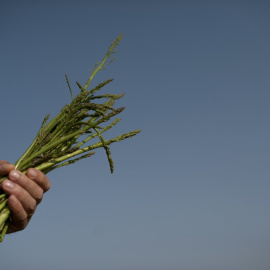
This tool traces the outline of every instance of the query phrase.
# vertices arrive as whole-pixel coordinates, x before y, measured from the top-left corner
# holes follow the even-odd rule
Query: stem
[[[105,143],[99,142],[98,142],[92,145],[82,148],[71,153],[58,158],[52,160],[48,162],[43,163],[35,167],[35,168],[39,170],[44,171],[51,167],[60,163],[66,160],[79,155],[86,152],[90,152],[90,151],[104,146],[104,143],[107,145],[109,145],[115,142],[118,142],[127,138],[129,138],[136,135],[136,134],[140,132],[140,130],[136,130],[131,132],[123,134],[115,138],[108,140],[104,141],[104,142]]]
[[[3,193],[5,194],[1,194],[0,196],[0,199],[7,197],[7,194]]]
[[[47,145],[40,150],[35,153],[26,159],[21,163],[21,166],[22,168],[32,160],[36,157],[43,153],[44,153],[55,147],[64,142],[74,137],[79,134],[83,134],[89,127],[87,127],[83,129],[75,132],[52,143]]]
[[[65,74],[66,80],[67,83],[70,91],[72,102],[74,100],[72,91],[70,85],[67,74]]]
[[[0,215],[0,231],[1,235],[0,238],[0,242],[2,242],[6,233],[7,229],[8,229],[9,221],[10,211],[7,205],[1,212]]]
[[[76,147],[80,147],[87,142],[92,139],[98,136],[98,134],[96,133],[92,135],[87,137],[87,138],[76,145],[74,146]],[[100,131],[100,133],[102,133],[108,130],[118,123],[118,122],[122,119],[118,118],[115,120],[109,125]]]
[[[36,143],[36,139],[34,139],[34,140],[30,146],[20,158],[18,161],[16,161],[14,165],[15,165],[15,169],[17,169],[20,164],[27,155],[32,149],[35,143]]]
[[[4,200],[0,205],[0,211],[5,207],[6,207],[8,199]]]
[[[86,83],[84,87],[85,91],[86,90],[94,76],[96,75],[99,70],[104,69],[105,66],[104,65],[107,60],[111,55],[113,53],[113,49],[117,46],[123,35],[121,33],[117,38],[111,45],[106,55],[102,61],[98,66],[99,67],[94,68],[94,70],[92,72],[90,77]]]

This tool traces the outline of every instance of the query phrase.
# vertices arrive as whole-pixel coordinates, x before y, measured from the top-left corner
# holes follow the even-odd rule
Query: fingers
[[[4,176],[8,175],[9,172],[15,168],[15,166],[14,165],[9,163],[9,162],[2,160],[0,160],[0,176]]]
[[[13,194],[22,202],[23,206],[29,207],[28,206],[31,202],[29,198],[28,199],[28,194],[36,201],[36,205],[40,203],[43,197],[43,193],[49,190],[50,186],[50,183],[47,177],[41,172],[35,169],[30,169],[24,174],[17,170],[13,170],[9,173],[8,177],[10,181],[3,181],[3,189],[9,194]],[[12,184],[15,184],[14,188]]]
[[[10,180],[18,185],[20,185],[19,186],[17,190],[19,192],[22,194],[24,192],[20,192],[22,191],[19,187],[20,187],[25,191],[27,191],[30,195],[30,196],[36,200],[37,204],[40,203],[43,197],[43,190],[38,184],[33,181],[26,175],[16,170],[12,170],[9,174],[8,176],[9,180]]]
[[[3,190],[9,195],[14,195],[18,200],[27,214],[27,215],[31,215],[35,212],[36,207],[41,201],[43,197],[43,193],[47,191],[50,187],[50,183],[47,177],[41,172],[35,169],[29,169],[26,174],[21,173],[20,171],[14,170],[11,171],[8,176],[8,179],[3,181],[2,186]]]
[[[5,161],[0,161],[0,175],[3,174],[8,175],[8,179],[4,180],[1,185],[2,189],[9,195],[8,204],[12,213],[12,221],[9,225],[7,233],[15,232],[23,229],[26,227],[35,211],[37,206],[41,201],[45,192],[49,190],[51,184],[45,174],[38,170],[32,168],[27,170],[25,174],[17,170],[14,170],[14,165],[11,164]]]
[[[18,184],[10,180],[5,180],[4,182],[3,180],[2,186],[3,190],[9,195],[13,195],[14,196],[18,199],[26,213],[28,214],[26,215],[31,215],[33,214],[35,210],[37,205],[37,201],[22,187]],[[19,181],[18,178],[16,181],[20,182]]]
[[[42,188],[44,193],[48,191],[50,189],[51,185],[46,175],[44,174],[40,171],[36,169],[32,168],[27,170],[26,175],[28,177],[35,182],[38,186]]]
[[[10,233],[22,230],[26,227],[28,223],[31,218],[31,215],[27,215],[27,214],[20,201],[14,195],[10,195],[8,201],[8,203],[9,207],[13,214],[12,217],[12,221],[9,225],[7,233]]]

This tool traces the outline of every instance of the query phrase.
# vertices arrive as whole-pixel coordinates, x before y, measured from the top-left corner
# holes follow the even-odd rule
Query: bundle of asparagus
[[[78,82],[76,82],[81,91],[74,99],[67,75],[66,79],[71,95],[73,101],[69,104],[64,106],[58,115],[48,122],[49,115],[46,116],[35,138],[30,146],[22,156],[15,163],[16,169],[25,172],[29,168],[35,168],[41,170],[45,174],[59,167],[65,166],[91,156],[95,153],[91,150],[101,147],[105,149],[111,172],[113,172],[113,162],[110,151],[109,145],[133,136],[140,132],[140,130],[133,131],[108,140],[104,140],[103,133],[115,126],[121,118],[117,118],[112,122],[110,120],[124,110],[124,107],[116,108],[113,107],[115,101],[124,95],[107,94],[97,95],[97,91],[112,81],[112,78],[101,83],[89,91],[87,89],[94,76],[108,64],[114,60],[113,55],[116,51],[115,49],[122,37],[121,34],[111,45],[107,53],[101,62],[97,63],[91,73],[90,77],[83,88]],[[12,218],[12,214],[7,204],[8,196],[0,187],[0,242],[2,242],[6,233],[9,223]],[[95,138],[99,139],[94,143],[88,143]],[[1,178],[0,185],[4,180],[6,178]],[[106,126],[101,125],[109,121]]]

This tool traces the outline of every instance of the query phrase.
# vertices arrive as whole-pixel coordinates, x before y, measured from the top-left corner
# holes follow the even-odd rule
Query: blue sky
[[[124,36],[118,48],[117,60],[96,76],[93,86],[107,78],[116,79],[103,92],[127,93],[118,106],[125,106],[121,121],[108,137],[135,129],[143,129],[135,138],[111,146],[112,154],[115,164],[115,172],[111,176],[104,151],[96,151],[96,155],[77,164],[49,173],[52,188],[45,196],[28,228],[24,231],[7,237],[0,247],[1,269],[10,270],[20,268],[45,270],[49,269],[142,270],[224,270],[265,270],[270,268],[269,168],[270,138],[269,116],[270,90],[269,17],[270,5],[267,1],[9,1],[2,0],[0,4],[0,67],[2,159],[14,162],[30,144],[46,114],[54,115],[71,100],[64,75],[68,74],[75,93],[75,81],[85,83],[94,64],[103,57],[110,44],[121,32]]]

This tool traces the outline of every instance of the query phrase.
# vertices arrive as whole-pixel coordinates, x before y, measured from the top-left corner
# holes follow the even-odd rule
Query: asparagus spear
[[[57,116],[49,121],[50,114],[45,117],[39,130],[35,138],[32,143],[21,157],[14,164],[17,169],[25,173],[28,168],[35,168],[40,170],[46,174],[54,169],[74,163],[84,158],[88,158],[94,154],[93,150],[99,148],[104,148],[109,162],[111,173],[113,173],[114,167],[109,145],[115,142],[118,142],[135,135],[141,131],[136,130],[123,134],[111,139],[107,140],[103,137],[103,133],[109,130],[119,122],[120,118],[110,121],[123,111],[125,107],[114,108],[115,100],[120,99],[124,95],[108,94],[104,94],[98,95],[97,92],[106,85],[112,81],[112,79],[106,80],[90,90],[86,90],[96,74],[115,59],[111,57],[116,53],[115,49],[123,35],[119,35],[111,45],[102,61],[96,64],[84,86],[77,82],[80,92],[74,99],[67,75],[66,79],[71,95],[72,100],[70,104],[64,106]],[[2,242],[8,228],[9,223],[12,218],[12,214],[7,204],[8,196],[0,187],[0,242]],[[0,186],[4,179],[4,177],[0,179]]]

